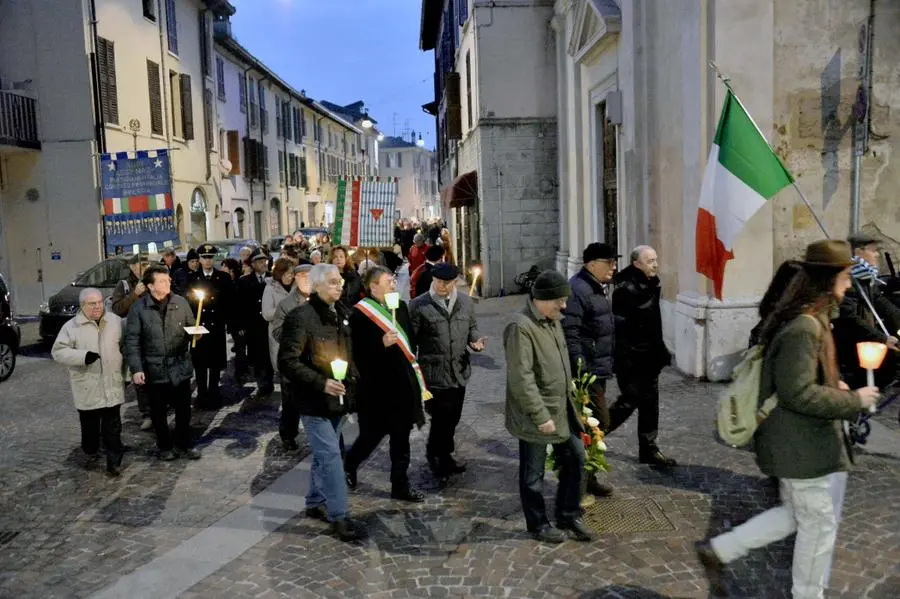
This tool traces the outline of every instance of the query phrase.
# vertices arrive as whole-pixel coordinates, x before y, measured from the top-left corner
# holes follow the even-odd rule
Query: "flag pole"
[[[883,320],[877,312],[868,295],[863,289],[859,282],[851,277],[857,291],[864,300],[868,308],[874,317],[883,333],[888,337],[892,336],[886,327]],[[814,219],[826,239],[832,239],[828,232],[819,216],[794,180],[792,186]],[[737,101],[741,102],[731,86],[731,79],[724,74],[713,61],[708,61],[708,67],[714,71],[717,77],[734,96]]]

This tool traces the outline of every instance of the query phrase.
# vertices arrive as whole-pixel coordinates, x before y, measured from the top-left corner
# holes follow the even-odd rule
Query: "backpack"
[[[748,445],[758,427],[777,405],[777,398],[775,393],[759,406],[759,394],[762,365],[765,353],[762,345],[755,345],[745,352],[741,361],[733,370],[733,379],[719,399],[717,418],[717,430],[719,438],[727,445],[737,448]]]

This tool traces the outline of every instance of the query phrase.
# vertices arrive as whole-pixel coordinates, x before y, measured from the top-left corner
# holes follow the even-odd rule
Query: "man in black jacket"
[[[584,371],[598,377],[592,388],[592,413],[599,421],[601,430],[607,431],[609,424],[609,413],[606,400],[606,383],[613,374],[613,355],[615,344],[615,322],[609,299],[609,286],[615,272],[618,255],[613,247],[608,244],[595,242],[588,245],[583,252],[583,268],[568,281],[572,290],[572,295],[567,303],[562,323],[565,335],[573,375],[578,376],[580,362]],[[612,495],[612,487],[593,476],[588,479],[587,491],[598,496]]]
[[[865,293],[889,332],[895,332],[900,326],[900,310],[882,293],[878,270],[880,255],[880,241],[873,236],[859,231],[848,239],[854,252],[854,266],[850,271],[855,283],[846,292],[840,306],[839,317],[832,322],[838,360],[843,380],[853,389],[865,384],[865,371],[859,367],[856,343],[870,341],[885,343],[893,350],[898,350],[898,339],[893,335],[885,335],[865,300],[860,295],[860,288]],[[876,385],[882,388],[888,386],[895,378],[897,361],[895,352],[890,351],[881,368],[876,371]]]
[[[263,293],[267,284],[268,270],[268,256],[259,248],[255,248],[248,259],[254,272],[243,276],[237,281],[238,311],[237,317],[241,334],[246,345],[249,359],[253,365],[257,386],[257,397],[269,395],[274,391],[273,379],[274,374],[269,347],[268,323],[263,317],[261,311]]]
[[[308,302],[288,313],[281,330],[278,359],[278,369],[290,382],[289,390],[303,422],[306,438],[313,456],[308,492],[306,496],[306,516],[331,523],[331,532],[346,542],[364,537],[364,529],[349,518],[348,494],[340,448],[340,432],[342,417],[351,411],[356,379],[347,309],[340,302],[343,280],[335,265],[318,264],[310,270],[309,278],[312,291]],[[333,361],[340,359],[346,363],[347,378],[343,382],[335,378]]]
[[[670,468],[677,465],[676,461],[664,455],[657,446],[659,411],[659,392],[658,381],[660,370],[671,363],[671,356],[663,341],[660,302],[659,264],[656,251],[648,246],[638,246],[631,253],[631,264],[617,275],[612,304],[616,322],[615,370],[621,397],[610,408],[609,432],[615,431],[637,409],[638,416],[639,458],[641,463],[661,468]]]

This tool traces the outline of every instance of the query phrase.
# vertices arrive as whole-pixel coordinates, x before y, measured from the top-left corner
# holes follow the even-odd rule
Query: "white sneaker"
[[[140,430],[144,431],[148,431],[153,429],[153,424],[151,418],[147,417],[145,417],[142,421],[140,426]]]

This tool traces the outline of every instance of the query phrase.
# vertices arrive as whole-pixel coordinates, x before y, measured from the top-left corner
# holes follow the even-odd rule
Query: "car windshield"
[[[131,277],[131,271],[127,261],[122,259],[111,259],[102,262],[89,269],[77,277],[72,284],[77,287],[115,287],[118,282]]]

